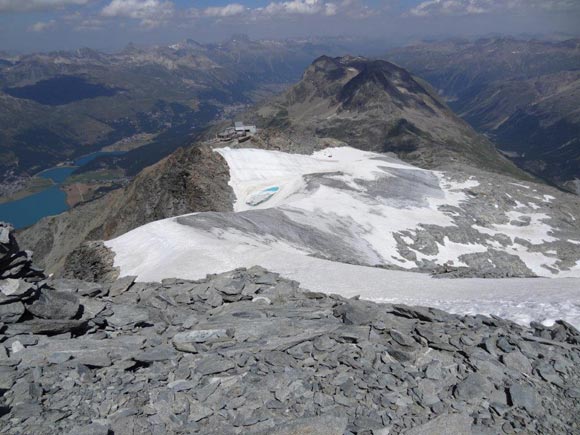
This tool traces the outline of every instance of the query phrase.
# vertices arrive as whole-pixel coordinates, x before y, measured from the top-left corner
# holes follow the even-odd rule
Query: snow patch
[[[450,178],[446,173],[423,170],[385,156],[345,147],[326,149],[310,155],[293,155],[275,151],[223,148],[218,150],[230,167],[230,184],[236,196],[235,213],[201,213],[163,220],[140,227],[106,243],[115,253],[115,266],[119,267],[122,275],[137,275],[140,281],[155,281],[171,277],[198,279],[209,273],[220,273],[240,267],[262,266],[302,283],[305,288],[352,296],[356,293],[367,299],[394,301],[440,307],[451,311],[496,314],[524,323],[530,320],[551,321],[557,316],[580,326],[580,279],[462,280],[433,279],[424,274],[351,265],[344,261],[370,265],[394,265],[410,270],[423,260],[462,266],[461,255],[482,253],[492,248],[516,255],[536,274],[542,276],[580,276],[580,264],[556,275],[558,259],[539,252],[531,252],[516,240],[537,245],[555,240],[546,214],[528,213],[513,210],[506,213],[506,224],[473,227],[482,234],[507,235],[513,244],[507,247],[495,241],[488,244],[485,237],[478,244],[458,243],[445,236],[435,243],[437,254],[428,255],[415,250],[416,262],[406,258],[399,251],[402,242],[410,251],[424,225],[438,226],[444,233],[446,228],[457,228],[454,217],[468,199],[468,191],[480,185],[474,177],[461,182]]]

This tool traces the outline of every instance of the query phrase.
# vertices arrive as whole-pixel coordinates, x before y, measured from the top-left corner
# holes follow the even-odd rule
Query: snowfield
[[[420,169],[383,155],[342,147],[326,149],[309,156],[254,149],[218,149],[230,167],[230,184],[236,196],[233,213],[199,213],[164,220],[145,225],[106,243],[116,254],[115,263],[124,275],[137,275],[140,281],[154,281],[172,277],[195,279],[241,267],[260,265],[297,281],[310,290],[329,292],[381,301],[433,306],[453,312],[495,314],[522,323],[534,320],[550,323],[560,318],[580,327],[580,248],[559,235],[546,208],[535,200],[550,202],[553,198],[534,197],[533,190],[524,185],[514,185],[506,197],[507,203],[490,204],[488,198],[480,199],[480,181],[471,177],[455,178],[443,173]],[[437,279],[415,271],[431,271],[443,265],[464,270],[512,271],[516,274],[544,276],[552,279]],[[560,249],[567,253],[566,262],[559,255]],[[371,267],[378,265],[400,270]],[[483,222],[481,214],[491,217]]]

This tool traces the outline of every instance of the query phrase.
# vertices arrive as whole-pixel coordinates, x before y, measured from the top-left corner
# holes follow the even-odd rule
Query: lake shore
[[[28,182],[23,187],[12,194],[7,196],[0,197],[0,204],[3,204],[19,200],[38,193],[43,191],[47,189],[55,184],[52,180],[45,178],[35,176],[30,178]]]

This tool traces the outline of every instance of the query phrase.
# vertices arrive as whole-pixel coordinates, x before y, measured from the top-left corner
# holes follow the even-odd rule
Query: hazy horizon
[[[393,46],[424,39],[439,39],[452,37],[477,38],[495,34],[510,36],[549,37],[556,34],[578,37],[580,33],[580,3],[572,0],[408,0],[338,0],[334,1],[314,0],[269,1],[259,0],[218,1],[164,0],[0,0],[0,51],[21,52],[64,50],[85,47],[107,51],[117,51],[131,42],[140,45],[168,44],[189,38],[205,43],[223,41],[235,34],[246,34],[252,39],[282,39],[349,36],[374,40],[383,39],[387,45]]]

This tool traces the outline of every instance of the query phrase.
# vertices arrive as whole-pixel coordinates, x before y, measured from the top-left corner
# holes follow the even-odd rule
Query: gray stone
[[[68,435],[109,435],[109,426],[97,423],[92,423],[85,426],[75,426],[72,430],[68,432]]]
[[[208,356],[198,361],[194,371],[203,375],[215,374],[227,371],[235,367],[235,363],[229,360],[224,358],[217,355]]]
[[[516,383],[509,388],[509,394],[510,400],[513,406],[526,409],[530,415],[535,415],[537,412],[541,404],[541,402],[537,393],[534,388],[528,385]]]
[[[22,334],[58,334],[72,331],[82,327],[87,323],[83,320],[55,320],[35,319],[33,320],[26,321],[8,325],[5,334],[10,336]]]
[[[140,352],[132,358],[137,361],[144,362],[151,362],[164,361],[174,359],[178,356],[173,349],[166,347],[160,347]]]
[[[40,293],[39,298],[35,300],[30,304],[26,306],[26,309],[36,317],[45,319],[62,320],[66,320],[74,318],[79,313],[80,305],[78,297],[73,294],[44,289]]]
[[[233,296],[241,294],[244,287],[244,283],[242,280],[220,279],[213,284],[216,290],[226,295]]]
[[[113,297],[118,296],[130,289],[137,277],[135,276],[126,276],[117,280],[112,283],[109,289],[109,296]]]
[[[509,368],[517,371],[522,373],[531,374],[532,370],[532,366],[528,358],[525,357],[521,352],[517,351],[513,351],[502,356],[502,362]]]
[[[393,305],[393,312],[397,315],[404,317],[418,319],[423,321],[434,322],[442,322],[448,319],[451,316],[440,310],[434,308],[416,307],[412,307],[404,305]]]
[[[107,352],[103,350],[88,350],[75,354],[73,353],[75,361],[81,364],[92,367],[107,367],[112,365],[111,359]]]
[[[193,401],[190,406],[190,410],[189,419],[192,421],[197,422],[209,416],[213,415],[214,411],[210,408],[205,406],[199,402]]]
[[[474,433],[472,430],[472,424],[473,420],[470,416],[461,414],[444,414],[424,424],[417,426],[410,430],[403,431],[403,435],[470,435]]]
[[[197,349],[195,345],[198,344],[209,342],[228,337],[233,335],[233,331],[229,331],[225,329],[209,329],[205,330],[194,330],[182,332],[177,334],[173,337],[172,342],[175,348],[184,352],[197,353]]]
[[[425,376],[430,379],[435,380],[441,380],[443,377],[443,375],[440,361],[433,361],[426,367],[425,372]]]
[[[10,225],[3,222],[2,221],[0,228],[0,244],[4,245],[8,245],[11,243],[10,234],[13,229],[14,228]]]
[[[562,378],[558,374],[553,367],[547,364],[543,364],[537,368],[539,375],[546,381],[550,382],[560,387],[564,387],[563,386]]]
[[[390,330],[389,333],[393,339],[394,340],[398,343],[403,346],[409,347],[413,347],[417,345],[417,342],[407,335],[405,335],[400,332],[396,330]]]
[[[5,323],[16,323],[21,318],[25,311],[24,305],[20,301],[4,304],[0,304],[0,322]]]
[[[348,421],[346,417],[340,416],[326,415],[326,416],[306,418],[295,420],[289,423],[277,425],[275,429],[265,432],[259,434],[264,435],[267,433],[273,435],[304,435],[308,434],[325,435],[343,435],[345,432],[347,427]]]
[[[10,390],[15,383],[18,376],[17,370],[10,367],[0,366],[0,390]]]
[[[197,385],[195,382],[187,380],[181,379],[182,380],[177,380],[169,383],[168,382],[167,387],[177,392],[182,391],[187,391],[195,388]]]
[[[488,398],[493,387],[486,378],[476,373],[471,373],[462,381],[456,385],[454,394],[457,399],[468,401],[480,400],[484,398]]]
[[[34,284],[25,281],[20,279],[15,279],[9,278],[0,280],[0,303],[5,303],[20,300],[25,298],[29,296],[34,292],[35,288]]]
[[[375,320],[376,314],[373,309],[367,309],[367,304],[359,301],[348,300],[334,310],[334,315],[341,318],[346,325],[369,325]]]
[[[147,309],[129,305],[119,304],[113,306],[113,315],[107,317],[107,323],[114,327],[120,328],[127,326],[141,324],[149,321],[149,313]]]

